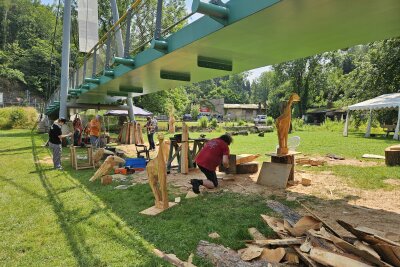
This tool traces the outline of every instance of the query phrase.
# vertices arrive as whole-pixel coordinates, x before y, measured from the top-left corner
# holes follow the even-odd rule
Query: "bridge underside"
[[[68,103],[103,104],[110,104],[122,97],[112,97],[106,94],[110,91],[116,92],[129,88],[143,88],[143,93],[137,93],[133,96],[141,95],[222,76],[312,55],[324,52],[393,37],[400,37],[400,0],[280,0],[232,0],[226,4],[230,11],[229,19],[225,22],[226,26],[209,16],[205,16],[166,38],[168,45],[166,53],[150,48],[135,56],[135,66],[113,65],[115,76],[111,78],[106,76],[100,76],[100,84],[91,84],[91,89],[75,99],[71,99]]]

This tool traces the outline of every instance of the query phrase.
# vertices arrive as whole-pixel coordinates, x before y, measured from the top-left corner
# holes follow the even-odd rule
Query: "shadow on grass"
[[[0,152],[2,155],[6,155],[3,153],[8,152],[13,152],[22,151],[31,150],[31,147],[29,146],[27,147],[23,147],[11,149],[4,149],[0,150]],[[24,153],[26,152],[21,152]]]
[[[75,180],[70,178],[65,172],[60,172],[60,177],[65,178],[72,182],[72,186],[60,189],[55,188],[46,174],[46,170],[41,165],[39,159],[35,141],[35,137],[32,133],[31,137],[32,147],[32,152],[35,164],[36,172],[38,175],[41,183],[46,192],[47,198],[47,202],[51,204],[54,212],[58,218],[58,222],[64,234],[70,249],[74,256],[79,266],[108,266],[109,264],[103,260],[100,251],[94,252],[93,246],[90,246],[85,238],[87,234],[77,225],[83,221],[92,228],[97,228],[97,234],[106,236],[122,245],[127,249],[134,250],[135,253],[146,259],[141,261],[147,266],[166,266],[162,260],[155,257],[144,243],[142,238],[127,231],[123,224],[113,216],[109,210],[100,205],[99,201],[93,198],[93,196],[85,190],[84,186]],[[76,199],[76,201],[86,201],[87,198],[91,200],[91,204],[95,203],[95,208],[86,216],[82,216],[77,209],[67,210],[60,195],[68,191],[79,189],[88,197],[83,200]],[[99,213],[104,214],[114,222],[115,229],[108,229],[100,228],[100,225],[91,223],[85,221]],[[25,188],[19,188],[36,197],[36,194]],[[136,262],[132,262],[128,265],[137,266]],[[122,237],[129,236],[129,239],[123,239]]]
[[[31,136],[31,132],[25,131],[24,132],[20,132],[12,133],[8,132],[4,133],[0,133],[0,137],[29,137]]]

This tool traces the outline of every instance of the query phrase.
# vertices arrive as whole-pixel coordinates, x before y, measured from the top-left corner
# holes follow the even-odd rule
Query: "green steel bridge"
[[[400,0],[231,0],[225,3],[215,0],[209,3],[193,0],[192,13],[173,25],[163,28],[160,8],[153,12],[155,21],[154,34],[141,43],[135,32],[141,31],[141,39],[146,37],[138,19],[140,12],[150,12],[145,7],[146,1],[137,0],[133,5],[86,56],[78,69],[70,70],[68,96],[66,103],[59,98],[60,91],[55,91],[46,108],[46,114],[56,117],[62,104],[71,112],[92,108],[109,109],[113,108],[128,109],[127,105],[121,105],[121,100],[222,76],[312,55],[324,52],[393,37],[400,37]],[[124,34],[124,49],[118,52],[116,37],[117,30]],[[188,18],[196,13],[204,14],[199,19],[187,24]]]

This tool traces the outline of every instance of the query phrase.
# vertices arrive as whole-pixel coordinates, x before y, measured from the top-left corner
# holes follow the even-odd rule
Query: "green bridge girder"
[[[116,59],[112,70],[96,80],[88,79],[81,92],[73,91],[79,98],[69,100],[74,103],[82,103],[109,104],[126,95],[130,90],[137,96],[226,75],[240,72],[337,49],[344,48],[373,41],[400,36],[400,0],[244,0],[231,0],[225,4],[229,12],[228,18],[204,16],[169,36],[160,43],[153,43],[152,47],[138,54],[124,65],[122,59]],[[193,6],[197,5],[196,0]]]

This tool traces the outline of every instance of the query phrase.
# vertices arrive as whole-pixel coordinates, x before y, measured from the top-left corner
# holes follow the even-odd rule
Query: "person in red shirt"
[[[232,136],[226,134],[219,137],[220,138],[213,139],[207,142],[196,158],[195,162],[196,162],[199,168],[206,176],[207,180],[197,179],[191,179],[192,188],[194,193],[198,194],[200,193],[199,188],[201,184],[208,189],[212,189],[218,186],[218,182],[216,174],[216,168],[222,163],[227,169],[229,166],[229,146],[233,141]]]

